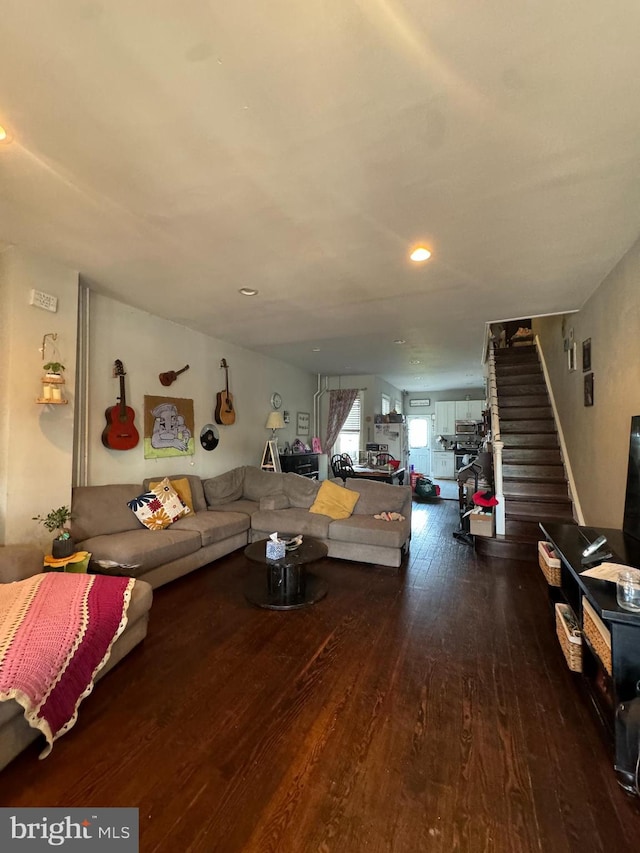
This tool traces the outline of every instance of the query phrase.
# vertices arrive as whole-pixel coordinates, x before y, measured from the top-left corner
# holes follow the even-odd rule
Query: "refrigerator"
[[[409,473],[408,430],[406,422],[392,423],[374,424],[374,430],[373,443],[378,445],[378,451],[387,451],[396,459],[400,461],[400,467],[405,468]],[[408,473],[405,479],[405,483],[408,483]]]

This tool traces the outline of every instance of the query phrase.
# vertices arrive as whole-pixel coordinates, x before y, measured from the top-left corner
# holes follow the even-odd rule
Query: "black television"
[[[635,539],[640,541],[640,415],[631,418],[628,467],[623,526],[623,533]]]

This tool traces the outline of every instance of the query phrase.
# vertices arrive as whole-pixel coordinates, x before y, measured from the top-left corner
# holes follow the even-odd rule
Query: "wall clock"
[[[274,409],[280,409],[282,402],[282,398],[280,394],[276,392],[274,392],[271,397],[271,404]]]

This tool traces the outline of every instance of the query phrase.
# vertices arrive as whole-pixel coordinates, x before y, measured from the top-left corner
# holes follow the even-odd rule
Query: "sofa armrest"
[[[42,549],[31,545],[5,545],[0,548],[0,582],[7,583],[23,580],[36,574],[43,572],[43,561],[44,553]]]
[[[289,498],[284,494],[267,495],[260,498],[259,505],[259,510],[276,510],[290,508],[290,503]]]

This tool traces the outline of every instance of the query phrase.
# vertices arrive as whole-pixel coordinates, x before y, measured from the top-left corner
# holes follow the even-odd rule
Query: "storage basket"
[[[591,648],[600,660],[610,676],[612,672],[611,634],[586,598],[583,595],[582,602],[582,627],[583,633]]]
[[[577,621],[572,609],[567,605],[563,603],[555,603],[556,625],[556,631],[561,648],[568,666],[571,671],[578,672],[582,672],[582,641]]]
[[[538,541],[538,559],[539,565],[549,586],[561,587],[561,564],[559,559],[547,541]]]

